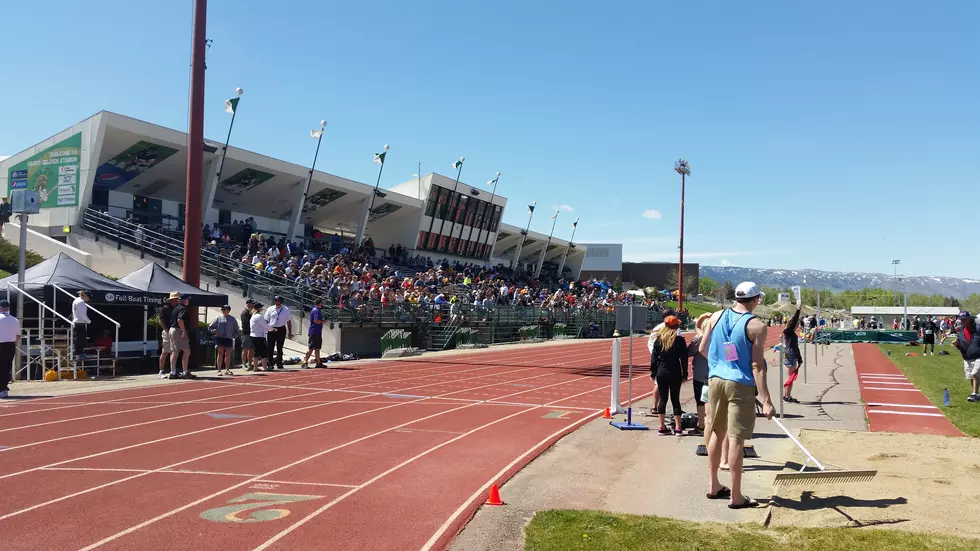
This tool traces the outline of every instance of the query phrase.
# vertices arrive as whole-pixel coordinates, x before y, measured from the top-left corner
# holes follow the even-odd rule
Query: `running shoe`
[[[233,371],[229,369],[225,371],[225,375],[232,376],[235,374],[232,372]]]
[[[684,435],[684,433],[683,429],[674,427],[674,434],[680,436]]]
[[[218,370],[217,371],[217,376],[220,377],[224,374],[223,373],[220,369]]]
[[[198,377],[192,373],[188,372],[187,372],[183,374],[182,378],[191,379],[197,379]]]
[[[171,372],[168,376],[169,379],[180,379],[181,377],[182,376],[178,373],[175,373]]]
[[[159,379],[167,379],[169,376],[169,374],[165,372],[160,372],[158,376]]]
[[[692,436],[703,436],[705,431],[701,428],[694,428],[690,430],[688,434]]]
[[[658,434],[663,436],[672,435],[673,433],[670,429],[665,426],[661,426],[658,430]]]
[[[980,401],[980,395],[976,394],[972,394],[967,398],[968,402],[975,402]]]

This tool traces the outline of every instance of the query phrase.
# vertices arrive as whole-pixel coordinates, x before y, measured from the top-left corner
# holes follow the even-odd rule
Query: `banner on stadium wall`
[[[302,214],[307,214],[321,208],[347,194],[345,192],[329,188],[326,188],[308,197],[306,202],[303,207]]]
[[[402,208],[400,205],[396,205],[391,203],[387,203],[375,208],[374,208],[372,212],[369,217],[369,222],[374,222],[379,219],[391,214]]]
[[[218,189],[231,195],[240,196],[245,192],[258,186],[274,177],[272,174],[249,168],[246,168],[218,184]]]
[[[78,206],[80,176],[81,132],[70,137],[47,148],[10,168],[8,173],[9,191],[21,189],[32,190],[39,193],[41,209]]]
[[[97,168],[95,179],[95,186],[104,189],[115,190],[158,164],[176,153],[177,149],[159,145],[144,141],[140,141],[130,147]]]

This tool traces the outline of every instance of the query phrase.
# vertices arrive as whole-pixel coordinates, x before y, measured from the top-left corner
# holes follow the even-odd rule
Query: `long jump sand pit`
[[[771,506],[766,513],[770,526],[819,527],[869,527],[944,534],[980,539],[980,496],[973,489],[980,474],[980,442],[972,438],[890,433],[866,433],[804,429],[799,439],[827,469],[844,468],[851,470],[878,469],[878,476],[871,482],[775,487]],[[798,471],[806,456],[787,439],[783,449],[788,467],[795,464]]]

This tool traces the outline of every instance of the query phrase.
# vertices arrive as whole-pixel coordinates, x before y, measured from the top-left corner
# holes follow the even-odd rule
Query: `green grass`
[[[4,270],[0,269],[0,279],[8,277],[12,274]]]
[[[554,510],[537,513],[526,528],[525,551],[724,551],[741,549],[755,551],[884,551],[923,551],[930,550],[957,551],[976,550],[980,542],[956,537],[914,533],[892,530],[841,528],[765,528],[758,524],[731,524],[707,523],[589,511]]]
[[[716,305],[697,302],[685,302],[684,307],[689,311],[691,320],[693,320],[704,313],[712,313],[721,309],[721,307]],[[676,309],[677,305],[676,301],[670,301],[665,303],[668,307]]]
[[[956,427],[964,433],[974,437],[980,436],[980,404],[970,403],[965,400],[971,390],[969,384],[964,378],[963,361],[959,352],[948,344],[943,346],[936,345],[937,352],[944,349],[951,354],[947,356],[905,356],[909,352],[921,352],[921,347],[909,347],[901,345],[879,344],[880,349],[886,354],[891,350],[891,360],[919,390],[923,392],[932,403],[937,406]],[[943,406],[943,390],[945,385],[949,389],[951,406]]]

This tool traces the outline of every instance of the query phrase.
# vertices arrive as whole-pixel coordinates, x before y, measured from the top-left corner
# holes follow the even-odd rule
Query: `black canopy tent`
[[[159,295],[161,300],[174,291],[191,296],[191,305],[207,307],[219,307],[228,303],[228,295],[205,291],[186,283],[158,264],[153,262],[121,278],[118,282],[142,291]]]

